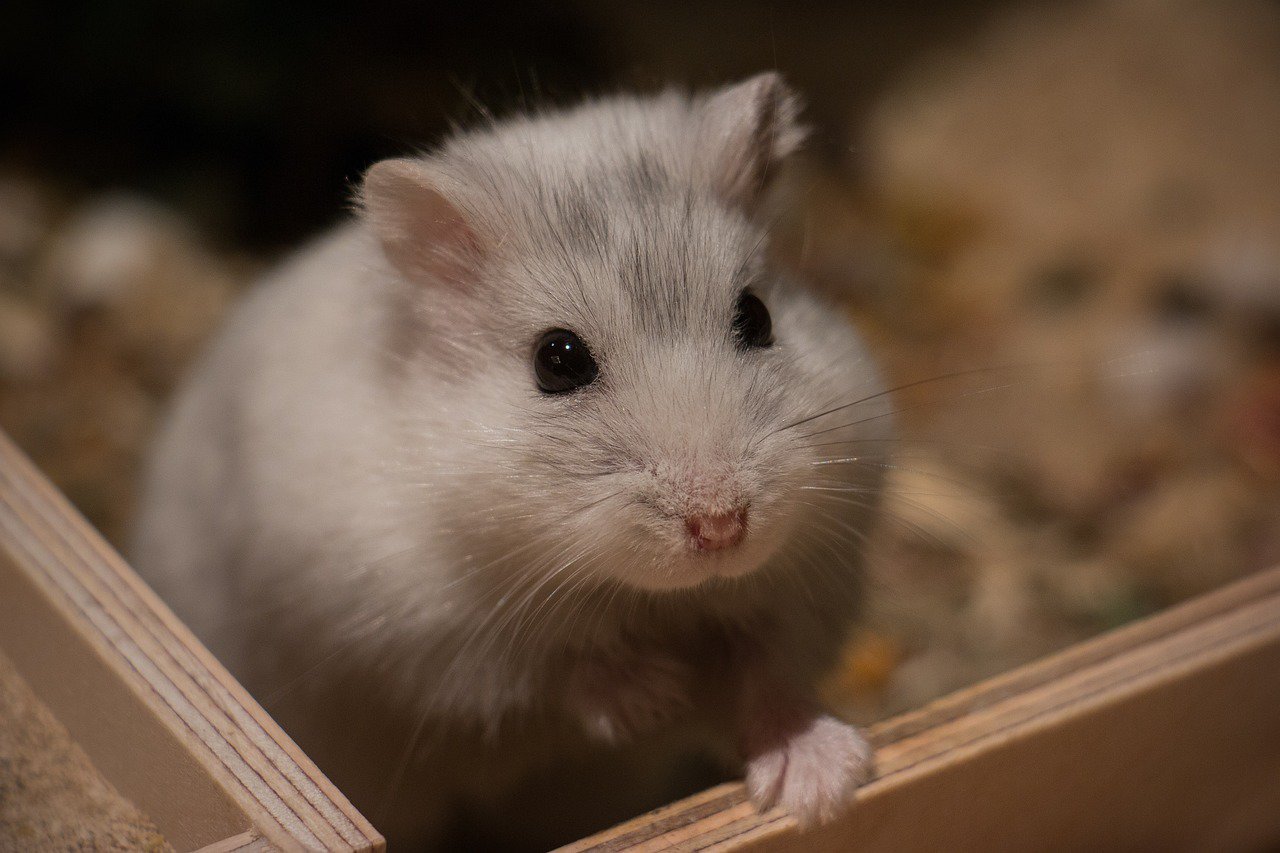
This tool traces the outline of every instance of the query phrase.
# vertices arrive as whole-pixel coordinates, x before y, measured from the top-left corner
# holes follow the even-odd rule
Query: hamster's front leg
[[[742,748],[746,766],[746,784],[751,797],[761,810],[780,805],[793,815],[802,827],[826,823],[838,816],[852,799],[857,788],[871,777],[873,770],[873,750],[859,729],[826,713],[813,698],[781,678],[771,675],[762,661],[742,673],[740,704]]]

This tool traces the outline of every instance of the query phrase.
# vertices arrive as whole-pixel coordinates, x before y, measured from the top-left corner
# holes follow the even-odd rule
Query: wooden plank
[[[863,851],[1118,849],[1270,849],[1280,845],[1280,569],[1274,569],[876,726],[869,733],[877,748],[878,773],[846,815],[831,826],[802,834],[783,812],[757,813],[739,784],[723,785],[562,849],[567,852],[664,850]]]
[[[251,831],[258,849],[382,850],[381,837],[191,634],[6,437],[0,434],[0,642],[36,693],[67,728],[106,777],[155,821],[162,832],[180,849],[197,849]]]
[[[267,853],[276,849],[268,844],[253,831],[238,834],[200,849],[194,853]]]

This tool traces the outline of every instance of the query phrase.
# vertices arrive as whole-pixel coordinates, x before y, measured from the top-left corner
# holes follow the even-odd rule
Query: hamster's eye
[[[771,346],[773,342],[771,318],[766,306],[758,297],[748,291],[744,290],[738,298],[733,325],[733,330],[741,348],[761,348]]]
[[[552,394],[566,393],[590,384],[598,375],[598,368],[594,358],[588,348],[574,332],[562,329],[553,329],[543,334],[536,345],[534,355],[534,368],[539,389],[545,393]]]

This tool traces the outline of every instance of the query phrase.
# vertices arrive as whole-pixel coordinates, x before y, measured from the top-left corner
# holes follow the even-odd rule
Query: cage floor
[[[25,850],[168,851],[173,850],[151,820],[118,792],[100,773],[62,725],[32,691],[11,661],[0,651],[0,851]]]

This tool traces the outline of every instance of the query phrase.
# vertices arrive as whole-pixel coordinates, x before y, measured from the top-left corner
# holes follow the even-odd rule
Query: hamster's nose
[[[686,518],[686,527],[694,547],[701,551],[714,551],[733,547],[742,541],[746,534],[747,511],[745,507],[727,513],[709,514],[695,514]]]

